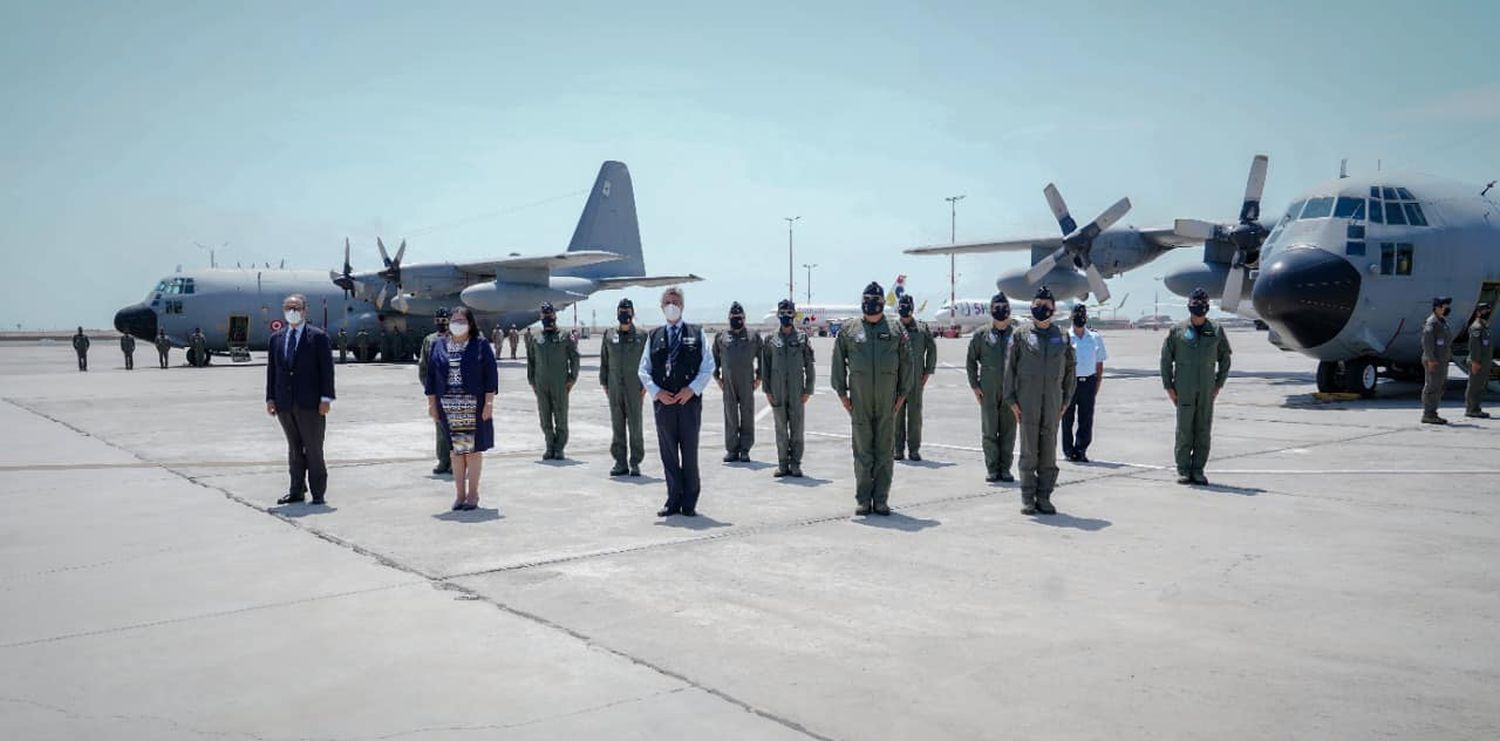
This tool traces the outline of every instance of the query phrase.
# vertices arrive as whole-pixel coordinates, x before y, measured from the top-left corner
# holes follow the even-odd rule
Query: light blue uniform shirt
[[[1082,378],[1094,375],[1097,365],[1106,360],[1108,356],[1102,337],[1094,330],[1085,328],[1083,336],[1078,336],[1075,332],[1071,337],[1075,350],[1077,373],[1077,377]]]

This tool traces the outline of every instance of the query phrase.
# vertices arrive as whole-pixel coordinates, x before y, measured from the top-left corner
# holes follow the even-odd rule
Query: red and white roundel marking
[[[279,331],[286,325],[282,319],[273,319],[269,324],[270,330],[273,332]]]

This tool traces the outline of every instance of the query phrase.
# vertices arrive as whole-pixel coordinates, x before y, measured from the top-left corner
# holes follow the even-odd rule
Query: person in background
[[[201,330],[201,328],[195,327],[189,339],[189,355],[190,365],[197,367],[206,367],[209,363],[209,356],[206,337]]]
[[[1062,420],[1062,448],[1066,459],[1072,462],[1088,463],[1087,450],[1092,441],[1092,431],[1096,397],[1102,381],[1104,362],[1108,356],[1102,337],[1095,331],[1087,327],[1087,305],[1081,303],[1074,305],[1071,316],[1072,326],[1071,331],[1077,366],[1077,381],[1074,394]]]
[[[966,359],[966,367],[969,384],[981,409],[982,447],[987,470],[986,483],[1011,482],[1015,480],[1010,471],[1013,459],[1017,432],[1016,419],[1004,401],[1006,367],[1014,330],[1008,298],[1002,291],[992,297],[989,306],[991,321],[988,326],[977,329],[971,337]]]
[[[908,457],[913,461],[919,462],[923,459],[920,454],[923,423],[923,405],[925,386],[936,371],[937,352],[934,334],[927,323],[916,320],[914,316],[914,298],[909,294],[903,293],[898,301],[898,312],[900,324],[909,336],[913,369],[911,386],[907,391],[905,404],[896,419],[894,459],[898,461]]]
[[[706,348],[702,328],[683,321],[684,294],[678,286],[666,288],[661,297],[661,307],[667,323],[651,331],[637,372],[642,385],[653,400],[656,428],[668,492],[666,503],[657,513],[659,518],[674,515],[695,516],[700,490],[698,459],[702,412],[702,392],[713,375],[714,365],[712,353]]]
[[[1438,412],[1448,375],[1448,366],[1452,360],[1451,331],[1446,320],[1451,311],[1452,297],[1440,296],[1433,299],[1432,312],[1425,320],[1421,337],[1425,372],[1423,390],[1421,395],[1423,406],[1422,423],[1442,425],[1449,424]]]
[[[419,381],[426,390],[432,347],[447,341],[448,336],[450,313],[446,307],[439,307],[434,314],[434,331],[424,338],[419,353]],[[450,438],[440,421],[435,421],[437,465],[431,470],[434,475],[440,475],[452,473]]]
[[[155,346],[158,351],[160,368],[166,370],[169,366],[169,354],[172,347],[171,342],[166,335],[164,329],[159,329],[158,334],[155,340]]]
[[[579,375],[581,363],[576,341],[569,333],[560,332],[554,307],[549,302],[541,304],[540,313],[543,330],[539,337],[529,342],[527,349],[527,379],[536,397],[539,419],[545,442],[544,460],[562,460],[569,435],[568,414],[570,393]]]
[[[757,368],[763,344],[762,337],[757,330],[746,327],[745,311],[738,301],[732,303],[728,316],[729,328],[715,336],[712,351],[715,368],[714,377],[722,393],[725,433],[725,463],[750,462],[749,452],[754,442],[755,410],[755,393],[760,384]]]
[[[72,339],[72,345],[77,355],[78,369],[81,372],[87,372],[87,354],[90,344],[90,340],[84,333],[83,327],[79,326],[76,333]]]
[[[124,357],[124,361],[126,370],[133,370],[133,356],[136,346],[135,338],[131,335],[127,333],[120,336],[120,346]]]
[[[1070,402],[1075,388],[1076,360],[1069,336],[1054,324],[1055,298],[1045,285],[1035,295],[1031,307],[1033,321],[1016,331],[1009,350],[1005,379],[1005,398],[1019,429],[1022,514],[1052,515],[1057,511],[1050,501],[1059,471],[1056,461],[1058,432],[1062,414]]]
[[[1162,380],[1169,398],[1177,410],[1175,460],[1178,474],[1177,483],[1185,485],[1208,485],[1204,470],[1211,446],[1214,403],[1228,376],[1232,352],[1227,335],[1217,324],[1208,318],[1209,300],[1207,292],[1200,287],[1191,292],[1188,305],[1190,318],[1172,328],[1163,343],[1160,362]]]
[[[799,478],[803,476],[800,464],[803,456],[805,435],[804,427],[805,405],[815,389],[815,367],[814,352],[806,333],[794,325],[796,306],[790,299],[782,299],[778,305],[777,315],[779,327],[763,344],[759,367],[761,387],[773,412],[778,459],[778,465],[772,476]]]
[[[340,328],[337,337],[337,341],[339,353],[338,363],[342,364],[346,363],[348,344],[349,338],[345,328]]]
[[[515,325],[511,325],[507,333],[507,339],[509,347],[509,356],[512,361],[518,358],[516,352],[520,336],[520,333]]]
[[[1482,410],[1481,403],[1490,378],[1493,356],[1490,322],[1493,307],[1488,303],[1480,303],[1476,308],[1475,318],[1468,330],[1469,371],[1466,392],[1466,417],[1490,419],[1490,414]]]
[[[310,490],[314,506],[324,504],[328,477],[324,453],[326,419],[335,398],[334,369],[331,343],[325,332],[305,322],[305,297],[293,293],[283,300],[283,310],[287,325],[270,336],[267,353],[266,400],[268,414],[277,418],[287,440],[290,481],[288,493],[276,502],[281,505],[303,502]]]
[[[461,305],[451,308],[447,337],[433,343],[428,360],[424,386],[428,401],[429,416],[442,427],[449,439],[456,498],[451,510],[458,511],[477,509],[484,451],[494,446],[494,399],[498,391],[498,370],[492,345],[480,334],[475,334],[473,313]]]

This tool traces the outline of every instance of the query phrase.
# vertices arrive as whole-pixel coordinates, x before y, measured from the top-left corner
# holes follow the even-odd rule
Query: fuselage
[[[1332,180],[1299,195],[1268,237],[1250,295],[1258,315],[1272,327],[1272,342],[1325,362],[1363,358],[1409,367],[1421,362],[1420,334],[1435,295],[1454,297],[1450,325],[1457,333],[1490,283],[1500,282],[1500,205],[1481,195],[1481,187],[1420,175],[1377,173],[1370,176]]]

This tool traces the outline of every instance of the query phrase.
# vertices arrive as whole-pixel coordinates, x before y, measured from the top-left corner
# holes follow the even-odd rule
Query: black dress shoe
[[[665,507],[656,512],[658,517],[667,517],[679,513],[679,509],[675,508]]]
[[[909,460],[913,462],[921,462],[923,459],[918,452],[912,451],[909,456]]]
[[[478,509],[478,503],[464,503],[460,508],[461,510],[466,511],[472,511]]]
[[[1000,474],[991,473],[986,476],[984,480],[988,483],[992,483],[997,482],[1001,480]]]
[[[462,511],[465,507],[463,500],[458,500],[450,507],[451,511]]]
[[[279,505],[283,505],[295,503],[301,503],[305,501],[305,496],[300,494],[295,495],[289,494],[278,499],[276,503]]]
[[[871,512],[871,506],[867,504],[861,504],[857,506],[855,514],[857,516],[868,516]]]
[[[891,512],[890,508],[885,504],[876,504],[871,508],[875,514],[881,516],[890,516]]]
[[[1075,455],[1075,462],[1084,463],[1091,462],[1084,452],[1080,452]]]
[[[747,463],[751,461],[748,451],[741,451],[738,455],[738,461]]]
[[[696,510],[691,508],[683,508],[680,513],[682,515],[686,517],[696,517],[697,515]]]
[[[311,499],[311,504],[317,506],[322,506],[326,504],[325,498],[321,497],[315,497]]]
[[[1002,471],[999,475],[999,480],[1002,482],[1014,482],[1015,480],[1014,476],[1008,471]]]
[[[729,452],[721,459],[725,463],[733,463],[739,461],[739,456],[738,452]]]
[[[451,474],[452,472],[451,467],[441,466],[437,466],[432,469],[432,473],[435,475]]]
[[[638,466],[632,466],[629,470],[629,475],[633,477],[638,477],[642,475]]]
[[[1068,451],[1064,451],[1064,457],[1066,461],[1072,462],[1076,461],[1076,452]]]

